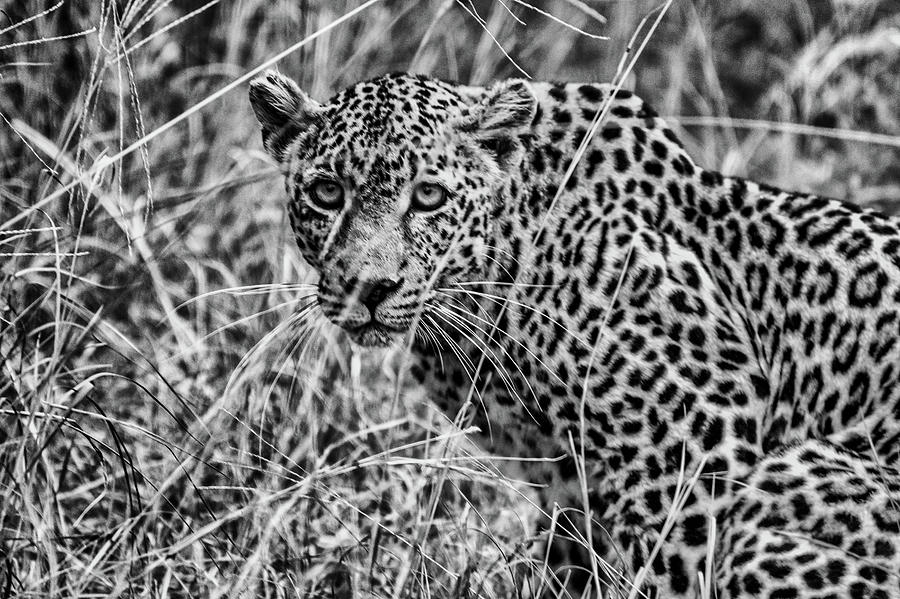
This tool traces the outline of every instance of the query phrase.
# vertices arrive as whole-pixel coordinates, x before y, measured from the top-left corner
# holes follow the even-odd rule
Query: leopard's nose
[[[403,278],[378,278],[360,281],[358,298],[360,302],[367,307],[369,311],[373,316],[379,304],[383,302],[390,294],[400,288],[403,283]]]

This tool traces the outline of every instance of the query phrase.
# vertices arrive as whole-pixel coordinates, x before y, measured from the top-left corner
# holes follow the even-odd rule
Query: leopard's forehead
[[[383,76],[358,83],[338,93],[326,103],[324,116],[329,125],[325,128],[333,146],[349,143],[360,148],[384,148],[411,144],[416,146],[440,136],[445,124],[459,116],[466,105],[465,101],[452,85],[426,76],[400,73]]]

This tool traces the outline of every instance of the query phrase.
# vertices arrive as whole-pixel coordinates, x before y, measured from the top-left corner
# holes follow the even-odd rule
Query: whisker
[[[470,316],[488,323],[489,327],[492,324],[467,311],[461,315],[453,311],[449,306],[443,305],[439,305],[439,309],[447,311],[445,313],[452,317],[459,323],[465,323],[468,330],[474,334],[475,330],[487,336],[488,332],[477,325],[464,320],[463,316]],[[502,345],[497,344],[497,347],[502,351],[504,355],[514,366],[525,382],[532,396],[536,398],[537,396],[532,387],[528,379],[524,374],[516,361]],[[492,350],[492,354],[496,359],[499,367],[499,359]],[[509,335],[498,328],[497,331]],[[482,341],[487,348],[487,341]],[[523,400],[519,397],[520,402]]]
[[[256,355],[270,344],[279,336],[287,330],[305,320],[318,304],[317,300],[314,300],[304,306],[288,318],[277,325],[253,346],[240,360],[230,376],[223,392],[223,397],[228,395],[242,379],[245,372],[251,361]]]
[[[479,361],[477,366],[470,361],[472,373],[467,373],[468,377],[472,382],[467,403],[471,401],[471,396],[473,392],[477,395],[480,404],[485,414],[485,421],[487,422],[489,439],[493,439],[493,435],[488,406],[483,395],[478,389],[475,380],[481,378],[481,369],[484,359],[494,367],[504,387],[509,391],[510,395],[515,397],[521,402],[517,392],[513,389],[512,385],[505,372],[497,362],[496,355],[492,358],[488,353],[491,349],[479,345],[474,338],[474,334],[468,334],[451,322],[445,314],[436,313],[437,316],[470,342],[480,355]],[[460,353],[467,354],[460,345],[450,337],[448,333],[444,331],[447,338],[459,348]],[[490,379],[490,373],[481,379],[487,384]],[[461,426],[461,422],[456,422],[457,426]],[[462,410],[457,418],[462,415]]]
[[[501,376],[506,376],[498,357],[485,342],[478,337],[472,329],[472,325],[444,307],[444,306],[437,305],[433,306],[435,316],[440,318],[473,345],[477,349],[495,366],[498,372],[502,372]],[[486,352],[491,352],[488,356]],[[465,330],[461,329],[462,326]]]
[[[444,372],[445,370],[443,359],[441,346],[435,334],[431,329],[432,325],[428,320],[421,319],[419,323],[422,332],[422,336],[426,343],[431,346],[440,361],[441,371]]]
[[[536,420],[527,405],[515,389],[511,378],[502,365],[499,358],[485,341],[480,340],[472,327],[487,335],[487,332],[463,319],[443,306],[437,305],[435,314],[439,316],[465,338],[470,341],[495,368],[508,392],[521,404],[531,418]],[[520,374],[534,397],[536,396],[527,379],[519,369]],[[515,364],[511,356],[501,346],[501,351]],[[464,327],[465,331],[458,327]],[[454,321],[459,325],[455,326]]]
[[[533,284],[496,281],[465,281],[463,282],[455,282],[454,285],[461,286],[485,285],[505,287],[528,288],[536,288],[555,289],[561,286],[558,284]]]
[[[496,330],[505,336],[528,353],[533,358],[552,376],[561,383],[565,383],[553,369],[552,369],[531,350],[528,346],[506,331],[499,328]],[[493,323],[487,320],[469,312],[466,312],[461,315],[471,316],[486,325],[490,327]],[[448,309],[452,309],[452,307],[446,304],[442,306]]]
[[[281,363],[276,373],[276,375],[270,387],[269,393],[270,395],[279,377],[284,373],[284,369],[291,357],[297,350],[297,348],[301,348],[301,355],[294,361],[299,365],[305,364],[305,353],[311,344],[309,342],[317,338],[312,334],[317,325],[316,312],[311,312],[309,317],[300,322],[295,326],[295,330],[291,340],[284,344],[274,359],[274,363]]]
[[[507,278],[514,282],[518,280],[518,277],[514,276],[507,267],[506,265],[501,262],[496,258],[486,253],[485,252],[484,257],[495,264],[499,269],[503,271]],[[514,258],[512,259],[519,265],[518,261]],[[520,269],[521,271],[521,264]]]
[[[205,341],[214,336],[226,330],[230,329],[278,310],[289,305],[314,297],[313,295],[307,295],[301,297],[276,304],[263,310],[240,318],[215,329],[211,332],[205,335],[199,339],[200,342]]]
[[[462,347],[434,320],[434,315],[430,313],[423,314],[429,321],[438,333],[447,341],[449,348],[457,358],[474,385],[475,383],[471,373],[474,373],[475,369],[474,364],[466,354]]]
[[[436,291],[443,293],[464,293],[470,296],[479,297],[486,299],[502,306],[505,303],[513,305],[533,312],[547,319],[580,343],[586,348],[591,348],[592,346],[548,313],[537,308],[510,298],[484,292],[475,291],[464,289],[442,288]]]
[[[294,352],[302,346],[301,355],[305,353],[307,348],[311,345],[310,341],[315,338],[312,332],[317,324],[314,317],[305,319],[297,325],[298,330],[291,340],[283,346],[273,361],[280,364],[264,396],[263,404],[260,409],[258,431],[259,447],[258,452],[261,456],[263,452],[262,446],[264,442],[286,459],[291,460],[281,450],[263,439],[262,434],[265,416],[269,401]],[[298,366],[305,363],[301,358],[297,362]]]
[[[321,316],[320,311],[313,314],[314,321],[310,324],[306,333],[307,341],[297,359],[298,364],[305,364],[307,360],[307,356],[312,350],[313,344],[308,342],[314,339],[318,341],[322,338],[320,334],[325,323]]]
[[[204,299],[215,296],[225,294],[236,296],[257,295],[269,293],[275,291],[315,290],[317,285],[311,284],[302,284],[272,283],[270,284],[260,284],[222,288],[206,292],[193,297],[175,306],[172,310],[172,312]]]
[[[521,264],[517,256],[508,250],[495,245],[484,243],[483,247],[493,251],[504,255],[518,265]]]
[[[487,422],[489,438],[493,438],[491,425],[488,408],[483,396],[477,386],[475,380],[478,370],[462,348],[459,343],[454,340],[439,324],[432,313],[434,307],[430,304],[425,304],[430,311],[423,314],[430,321],[436,332],[443,336],[447,342],[450,349],[463,367],[463,370],[471,382],[470,393],[474,392],[485,414],[485,421]]]
[[[470,311],[468,306],[463,301],[463,300],[437,290],[437,292],[444,296],[446,301],[442,302],[436,302],[445,306],[454,305],[464,312],[468,313]],[[469,298],[472,304],[476,306],[479,312],[487,315],[487,311],[478,301],[473,301]]]

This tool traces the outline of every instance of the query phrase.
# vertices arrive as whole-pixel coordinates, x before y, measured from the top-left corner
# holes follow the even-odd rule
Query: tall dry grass
[[[548,1],[535,5],[551,17],[516,1],[383,0],[340,22],[363,2],[308,0],[116,1],[32,0],[0,6],[0,597],[344,595],[367,588],[379,596],[511,596],[544,574],[544,591],[556,584],[527,547],[535,514],[527,487],[502,477],[495,456],[485,456],[412,390],[393,402],[394,362],[352,353],[326,325],[301,326],[290,318],[306,304],[308,273],[291,244],[276,170],[265,157],[240,78],[304,39],[309,39],[277,64],[320,99],[357,80],[392,70],[414,70],[477,84],[508,75],[567,80],[610,80],[637,26],[656,6],[653,2]],[[893,209],[900,185],[898,90],[900,15],[894,2],[742,1],[726,3],[675,1],[626,82],[681,125],[682,136],[702,163],[732,173]],[[579,535],[560,519],[559,535]]]

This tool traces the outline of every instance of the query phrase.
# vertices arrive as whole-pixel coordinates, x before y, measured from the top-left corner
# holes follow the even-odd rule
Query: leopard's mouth
[[[387,347],[394,344],[405,334],[405,330],[390,326],[373,319],[359,326],[344,328],[352,341],[361,346],[370,347]]]

